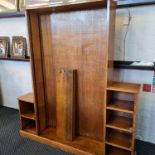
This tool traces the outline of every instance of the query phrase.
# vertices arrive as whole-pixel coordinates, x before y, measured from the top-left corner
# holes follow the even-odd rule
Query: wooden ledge
[[[107,90],[116,91],[124,92],[131,93],[139,93],[140,89],[141,84],[140,86],[140,84],[126,83],[117,82],[113,82],[113,84],[108,87]]]
[[[25,102],[26,102],[35,104],[34,103],[34,97],[33,93],[29,93],[27,94],[26,94],[22,96],[21,96],[17,99]]]

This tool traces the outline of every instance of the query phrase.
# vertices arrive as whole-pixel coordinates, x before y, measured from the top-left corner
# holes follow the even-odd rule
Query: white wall
[[[154,6],[137,7],[133,8],[123,9],[117,10],[116,27],[115,52],[115,59],[118,60],[140,60],[151,61],[155,62],[155,6],[153,5]],[[144,141],[148,141],[154,143],[155,143],[155,94],[151,93],[146,93],[141,90],[139,97],[137,120],[137,138],[142,140]],[[153,71],[148,71],[128,70],[116,70],[115,73],[115,79],[122,81],[128,82],[141,83],[139,84],[147,83],[151,84],[153,79]],[[128,13],[130,9],[131,17],[131,22],[126,40],[126,50],[124,50],[124,39],[127,28],[127,27],[128,26],[124,24],[128,22]]]
[[[18,110],[18,105],[17,100],[16,98],[28,92],[31,92],[32,90],[31,77],[30,67],[30,63],[29,62],[9,61],[0,60],[0,94],[1,99],[0,100],[0,104],[1,104],[8,107],[17,108]],[[27,37],[26,25],[26,21],[24,17],[19,17],[21,18],[12,18],[0,19],[0,36],[10,36],[10,38],[13,36],[23,36]]]
[[[124,53],[124,44],[123,46],[125,31],[126,33],[126,26],[123,24],[127,22],[128,14],[128,9],[121,9],[117,11],[116,28],[116,40],[115,55],[115,59],[120,60],[148,60],[155,61],[155,10],[155,6],[148,6],[142,7],[130,8],[131,13],[132,17],[131,24],[129,28],[129,32],[127,36],[126,45],[126,49]],[[32,90],[31,81],[30,65],[29,62],[0,61],[0,93],[3,105],[10,107],[16,108],[18,107],[16,99],[19,96]],[[151,142],[155,144],[155,94],[149,93],[145,93],[141,91],[139,97],[139,105],[137,117],[137,138],[142,140]],[[21,35],[26,36],[26,27],[25,18],[12,18],[8,19],[0,19],[0,36],[6,36]],[[124,70],[121,71],[117,70],[115,72],[115,79],[122,81],[140,83],[152,83],[153,71],[146,71]]]
[[[115,59],[122,60],[122,59],[131,60],[138,60],[155,61],[154,51],[155,49],[155,4],[151,6],[136,7],[125,9],[121,9],[117,10],[116,26],[116,30],[115,49]],[[127,34],[125,53],[124,52],[124,39],[125,33],[127,30],[127,25],[124,25],[128,19],[128,14],[129,10],[131,14],[131,23],[129,27],[128,36]]]

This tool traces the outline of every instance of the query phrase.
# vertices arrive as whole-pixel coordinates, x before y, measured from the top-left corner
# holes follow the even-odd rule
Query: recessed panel
[[[99,140],[103,140],[103,134],[104,130],[103,126],[104,114],[104,95],[106,83],[106,65],[107,43],[107,25],[106,10],[102,9],[98,9],[94,10],[88,10],[60,13],[54,13],[50,15],[43,15],[40,17],[42,40],[42,46],[43,66],[44,78],[46,94],[46,104],[48,119],[48,125],[56,128],[56,84],[55,86],[56,78],[56,70],[62,69],[73,70],[77,70],[77,89],[76,96],[77,100],[76,117],[76,123],[77,134],[85,136]]]

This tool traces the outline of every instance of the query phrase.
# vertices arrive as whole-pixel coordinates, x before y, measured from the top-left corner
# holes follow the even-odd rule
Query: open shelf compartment
[[[126,150],[121,149],[108,145],[106,147],[106,155],[131,155],[131,152]]]
[[[107,105],[107,109],[111,110],[124,112],[133,114],[133,102],[131,101],[124,101],[120,100],[116,100],[111,102]]]
[[[107,90],[114,91],[119,92],[117,91],[122,92],[131,93],[135,94],[139,93],[140,88],[140,84],[126,83],[122,82],[124,83],[120,82],[113,82],[112,85],[108,86]]]
[[[33,120],[21,117],[21,122],[22,130],[26,131],[30,133],[36,134],[37,130],[36,128],[36,124],[35,120]]]
[[[132,115],[127,113],[114,111],[108,110],[107,109],[107,114],[106,127],[112,128],[115,129],[119,129],[119,130],[131,133],[133,129],[133,120]]]
[[[35,112],[34,108],[34,104],[31,104],[27,102],[23,101],[21,101],[19,100],[20,113],[21,117],[23,117],[29,119],[36,120]]]
[[[134,95],[130,93],[122,92],[111,91],[107,91],[107,109],[111,110],[116,111],[124,112],[132,114],[134,113]]]
[[[130,151],[132,150],[132,143],[131,145],[132,141],[132,135],[128,133],[117,130],[112,129],[108,128],[110,129],[107,129],[106,138],[106,144],[112,146],[122,149]]]

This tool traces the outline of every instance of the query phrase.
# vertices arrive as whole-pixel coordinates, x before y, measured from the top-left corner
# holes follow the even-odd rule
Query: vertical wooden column
[[[136,113],[137,115],[138,105],[138,94],[136,94],[138,93],[134,94],[134,109],[133,122],[133,127],[132,140],[132,147],[131,145],[132,149],[131,155],[134,155],[135,153],[135,145],[136,131],[136,115],[137,117]]]
[[[33,12],[34,11],[27,11],[27,15],[28,27],[29,36],[30,48],[31,63],[32,73],[34,98],[36,115],[37,133],[39,134],[47,128],[47,124],[46,105],[46,96],[44,86],[45,79],[44,81],[43,66],[42,51],[41,47],[41,43],[40,24],[39,16],[38,14]],[[35,28],[34,26],[35,24]],[[35,46],[36,45],[38,46]]]
[[[60,69],[62,70],[57,70],[56,75],[56,118],[57,122],[56,129],[56,133],[58,137],[63,139],[66,140],[72,141],[75,136],[75,71],[71,70],[66,70]]]

